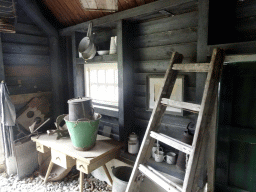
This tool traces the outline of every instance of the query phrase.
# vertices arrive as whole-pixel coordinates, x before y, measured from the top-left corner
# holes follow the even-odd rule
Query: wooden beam
[[[81,97],[85,96],[85,92],[84,75],[84,65],[76,65],[77,52],[76,39],[76,34],[77,33],[73,32],[71,37],[72,47],[72,56],[73,70],[74,88],[74,97]]]
[[[29,17],[34,23],[44,31],[47,35],[52,36],[58,37],[58,32],[47,20],[43,15],[38,7],[34,1],[30,0],[18,0],[18,2],[19,4]]]
[[[2,33],[0,33],[0,81],[5,80],[4,66],[3,57],[2,42]]]
[[[128,135],[130,129],[131,133],[134,128],[133,123],[134,120],[133,115],[133,58],[133,50],[129,42],[129,39],[133,38],[133,26],[130,22],[126,21],[120,20],[117,26],[117,39],[118,61],[118,83],[119,99],[118,103],[119,113],[118,112],[119,118],[119,130],[120,140],[124,141],[127,140]]]
[[[127,10],[113,14],[109,15],[96,19],[69,27],[63,29],[59,31],[60,35],[67,36],[67,35],[71,35],[71,32],[80,30],[84,30],[88,28],[89,23],[92,22],[94,27],[99,26],[111,24],[118,22],[119,20],[126,19],[143,15],[151,14],[155,12],[157,12],[161,10],[175,7],[184,4],[198,3],[197,2],[196,0],[160,0],[155,2],[147,4]]]
[[[53,92],[52,90],[53,96],[53,116],[55,120],[59,115],[63,114],[64,110],[64,105],[62,104],[63,100],[63,96],[64,92],[62,92],[63,90],[62,78],[60,58],[59,59],[60,55],[59,44],[58,38],[57,38],[53,36],[49,38],[50,46],[50,56],[51,70],[52,86]]]

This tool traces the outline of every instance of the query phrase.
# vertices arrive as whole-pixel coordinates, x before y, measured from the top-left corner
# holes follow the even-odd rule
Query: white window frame
[[[90,88],[91,84],[89,76],[90,70],[95,69],[101,69],[105,70],[110,69],[114,69],[118,70],[118,66],[117,63],[102,63],[98,64],[85,64],[84,66],[84,70],[85,88],[85,95],[86,97],[90,97]],[[98,105],[114,107],[118,108],[118,101],[116,102],[107,101],[97,100],[93,98],[92,99],[94,104]],[[117,89],[118,87],[118,83],[116,84],[110,83],[104,83],[104,85],[108,84],[113,86],[114,85]],[[101,84],[99,83],[92,83],[95,84]]]

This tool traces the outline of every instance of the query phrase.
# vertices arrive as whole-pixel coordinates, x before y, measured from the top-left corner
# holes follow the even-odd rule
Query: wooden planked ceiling
[[[109,12],[97,11],[87,11],[83,9],[81,4],[79,0],[41,0],[44,5],[48,8],[59,22],[65,26],[70,26],[84,22],[90,20],[105,16],[106,15],[113,14]],[[145,4],[152,2],[157,0],[118,0],[118,12],[136,7]]]

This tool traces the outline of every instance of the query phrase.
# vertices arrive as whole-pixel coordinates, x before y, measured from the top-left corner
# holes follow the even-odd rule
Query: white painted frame
[[[164,80],[164,74],[151,74],[147,76],[147,87],[146,94],[147,110],[152,111],[154,107],[155,103],[154,98],[157,99],[159,95],[155,95],[155,88],[157,84],[160,85],[160,83],[162,84],[159,90],[158,94],[160,93],[163,86]],[[181,103],[184,99],[184,76],[180,75],[178,75],[174,86],[173,91],[171,95],[170,99],[177,101],[181,101]],[[170,114],[183,116],[183,109],[171,107],[168,106],[166,109],[166,114]]]

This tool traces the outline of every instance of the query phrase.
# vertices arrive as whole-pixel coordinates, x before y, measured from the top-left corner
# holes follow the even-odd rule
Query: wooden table
[[[70,138],[62,138],[56,141],[57,134],[50,135],[44,134],[38,138],[36,137],[31,137],[32,141],[36,142],[36,146],[38,151],[42,153],[45,153],[51,150],[51,161],[48,168],[45,178],[44,182],[46,182],[49,176],[53,166],[53,163],[67,169],[76,165],[76,169],[80,171],[80,191],[83,191],[83,185],[84,173],[88,174],[99,167],[103,166],[105,172],[111,183],[112,183],[112,179],[109,173],[105,164],[109,161],[117,157],[123,144],[119,142],[103,136],[97,135],[96,145],[92,149],[88,151],[79,151],[75,150],[73,146]]]

